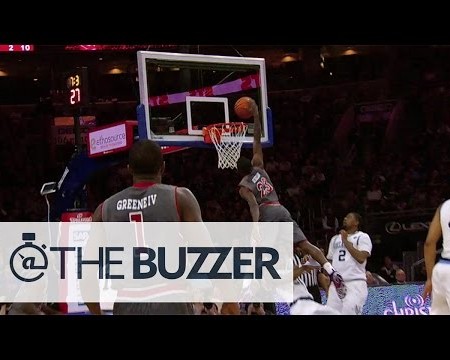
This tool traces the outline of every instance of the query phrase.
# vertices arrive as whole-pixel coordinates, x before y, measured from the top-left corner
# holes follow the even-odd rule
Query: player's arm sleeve
[[[330,240],[328,252],[327,256],[326,256],[329,261],[332,261],[334,252],[334,242],[336,238],[336,236],[335,236]]]
[[[260,214],[259,210],[259,206],[254,195],[252,191],[251,191],[246,187],[245,186],[241,186],[239,190],[239,193],[241,197],[247,201],[252,218],[253,223],[254,222],[258,222]]]
[[[372,248],[372,243],[370,238],[368,234],[364,234],[359,238],[358,243],[356,248],[360,251],[364,251],[368,253],[369,255],[370,256]]]
[[[103,221],[103,217],[102,215],[103,211],[103,207],[104,203],[101,203],[96,209],[92,217],[92,222],[101,222]]]

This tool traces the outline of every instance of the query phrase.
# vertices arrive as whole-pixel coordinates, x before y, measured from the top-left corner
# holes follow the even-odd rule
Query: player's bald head
[[[238,159],[237,164],[237,168],[239,173],[243,175],[251,174],[252,168],[251,160],[243,156],[242,156]]]
[[[164,163],[161,148],[157,143],[151,140],[140,140],[133,145],[129,153],[129,165],[133,175],[158,175],[161,171]]]

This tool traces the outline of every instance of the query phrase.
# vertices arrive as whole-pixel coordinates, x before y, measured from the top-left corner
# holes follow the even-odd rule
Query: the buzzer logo
[[[292,263],[290,259],[292,248],[292,223],[258,223],[257,231],[254,223],[189,223],[141,222],[141,227],[131,222],[89,222],[92,214],[81,212],[72,212],[61,218],[68,221],[45,223],[0,223],[0,234],[10,266],[6,270],[7,279],[14,285],[4,290],[6,302],[42,302],[42,293],[46,296],[45,301],[52,302],[203,302],[219,301],[226,302],[241,302],[244,298],[250,302],[269,302],[275,298],[292,303]],[[258,243],[253,239],[256,230],[258,236]]]
[[[26,282],[33,282],[39,280],[44,274],[42,270],[46,270],[48,266],[48,259],[43,249],[47,249],[44,244],[40,246],[33,244],[35,237],[35,233],[22,233],[22,240],[26,242],[15,249],[10,258],[10,267],[13,274],[20,280]]]
[[[421,295],[415,294],[417,295],[407,295],[404,297],[403,304],[401,302],[393,300],[390,307],[389,305],[384,311],[384,315],[429,315],[430,311],[430,308],[425,302]]]

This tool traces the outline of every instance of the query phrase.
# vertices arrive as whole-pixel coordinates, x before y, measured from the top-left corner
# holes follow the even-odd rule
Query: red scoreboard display
[[[9,44],[0,44],[0,52],[32,52],[35,50],[35,46],[34,45],[16,44],[17,45]]]

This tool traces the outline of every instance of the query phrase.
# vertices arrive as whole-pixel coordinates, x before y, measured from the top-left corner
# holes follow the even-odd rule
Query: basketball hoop
[[[218,168],[222,169],[229,168],[237,168],[237,162],[240,156],[241,149],[246,132],[248,128],[248,125],[242,122],[235,122],[233,123],[220,123],[207,126],[203,128],[203,134],[205,143],[213,143],[218,153]]]

